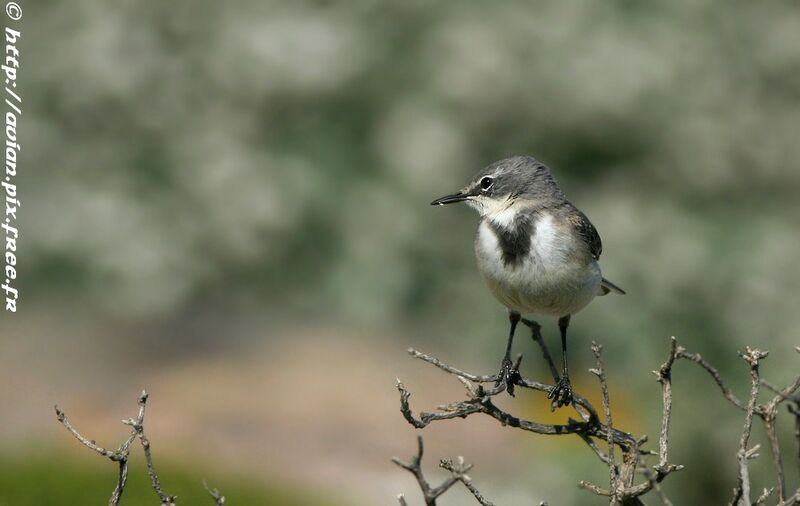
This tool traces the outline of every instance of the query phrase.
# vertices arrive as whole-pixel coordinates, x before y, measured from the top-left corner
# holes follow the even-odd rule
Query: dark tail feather
[[[612,292],[622,295],[627,294],[624,290],[608,280],[602,277],[601,288],[601,295],[605,295]]]

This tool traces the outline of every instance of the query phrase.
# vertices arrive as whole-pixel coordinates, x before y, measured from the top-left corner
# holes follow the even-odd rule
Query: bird
[[[573,392],[568,372],[567,333],[571,317],[590,303],[595,297],[611,293],[626,294],[623,289],[603,277],[598,261],[602,251],[601,237],[587,216],[568,200],[547,165],[530,156],[515,156],[494,162],[482,169],[460,191],[432,200],[431,205],[442,205],[463,202],[479,212],[480,220],[474,242],[478,269],[486,285],[498,301],[508,309],[510,330],[496,385],[505,383],[506,391],[513,396],[515,383],[520,377],[510,358],[514,335],[518,322],[539,326],[535,321],[523,319],[523,315],[549,316],[557,318],[561,337],[562,359],[562,374],[554,376],[555,384],[548,395],[556,408],[573,403]]]

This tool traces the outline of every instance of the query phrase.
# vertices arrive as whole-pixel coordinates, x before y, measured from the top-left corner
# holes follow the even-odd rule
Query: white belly
[[[479,227],[475,245],[478,266],[484,280],[497,299],[508,308],[522,314],[532,314],[562,316],[573,314],[583,308],[598,294],[602,277],[597,262],[579,249],[572,237],[561,232],[553,226],[551,217],[545,216],[536,222],[529,252],[519,263],[507,265],[503,262],[502,253],[496,236],[485,220]]]

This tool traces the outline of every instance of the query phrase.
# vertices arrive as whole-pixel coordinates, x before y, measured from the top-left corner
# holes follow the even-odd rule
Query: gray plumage
[[[510,356],[515,329],[523,314],[558,316],[563,356],[563,370],[549,396],[558,407],[572,403],[572,392],[568,374],[566,337],[571,315],[582,309],[597,296],[613,292],[624,294],[623,290],[602,277],[598,261],[602,252],[602,242],[599,234],[588,218],[567,199],[547,167],[532,157],[518,156],[493,163],[481,171],[459,192],[434,200],[433,205],[465,202],[478,211],[481,217],[475,240],[475,252],[479,270],[487,286],[497,299],[509,309],[510,331],[506,349],[497,381],[505,383],[508,393],[512,395],[519,376],[511,361]]]
[[[498,300],[511,310],[523,314],[541,314],[559,316],[573,314],[583,308],[597,295],[605,295],[611,291],[625,293],[616,286],[602,277],[598,263],[602,250],[602,241],[596,229],[585,215],[567,200],[550,171],[544,164],[529,156],[520,156],[495,162],[478,173],[460,192],[444,199],[463,200],[480,212],[481,220],[475,240],[475,249],[479,269],[487,285]]]

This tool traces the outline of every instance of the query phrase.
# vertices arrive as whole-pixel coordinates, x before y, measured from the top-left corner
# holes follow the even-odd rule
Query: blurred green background
[[[0,320],[0,504],[103,504],[114,485],[114,464],[91,458],[57,423],[51,406],[58,402],[79,429],[107,446],[116,446],[127,433],[118,420],[135,415],[137,393],[145,387],[152,395],[146,424],[166,490],[201,505],[202,479],[223,489],[230,504],[393,504],[399,491],[420,504],[414,480],[388,461],[392,455],[407,457],[415,450],[414,431],[401,419],[394,382],[398,375],[412,391],[415,409],[429,409],[462,396],[459,383],[408,359],[404,349],[412,345],[476,372],[493,373],[501,358],[507,323],[504,310],[481,284],[471,252],[476,216],[466,208],[430,208],[430,199],[454,191],[486,163],[511,155],[531,154],[548,164],[569,196],[593,221],[604,240],[603,271],[630,295],[599,299],[572,319],[571,353],[576,389],[597,400],[597,386],[589,373],[591,339],[604,344],[617,426],[656,439],[660,414],[660,390],[651,373],[665,358],[670,334],[715,363],[741,396],[747,391],[748,371],[735,352],[749,344],[773,352],[763,365],[764,376],[782,385],[800,370],[792,345],[800,343],[800,205],[800,6],[795,2],[511,2],[247,1],[231,2],[63,0],[24,5],[20,86],[23,93],[19,278],[20,312]],[[604,484],[608,472],[581,442],[520,434],[472,417],[425,429],[431,473],[440,457],[466,456],[476,485],[499,505],[604,503],[575,487],[581,478]],[[664,483],[676,504],[722,503],[734,485],[741,414],[726,404],[709,378],[681,363],[675,371],[675,418],[671,460],[688,468]],[[551,415],[540,398],[523,394],[505,405],[540,421],[566,420],[568,410]],[[789,419],[780,420],[790,488],[799,485]],[[122,504],[155,504],[139,467]],[[541,380],[548,377],[529,340],[519,338],[526,373]],[[756,488],[774,486],[766,451],[753,466]],[[542,321],[550,346],[557,348],[555,321]],[[444,506],[469,503],[459,490],[441,499]]]

